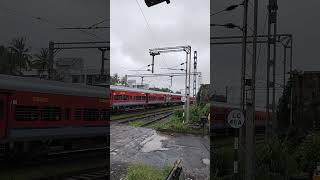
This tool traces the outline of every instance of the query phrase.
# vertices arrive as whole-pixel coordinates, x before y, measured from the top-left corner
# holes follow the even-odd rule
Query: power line
[[[139,0],[135,0],[143,17],[145,21],[145,22],[147,25],[148,30],[150,31],[151,35],[155,42],[155,45],[158,46],[159,46],[159,44],[157,40],[154,35],[153,31],[152,31],[149,23],[143,11],[141,6],[138,1]],[[167,67],[168,67],[167,62],[165,61],[166,60],[161,58]]]
[[[45,23],[49,25],[54,26],[57,28],[60,28],[65,26],[57,23],[51,22],[47,19],[39,16],[35,16],[25,15],[24,16],[35,20],[39,22]],[[8,8],[9,7],[5,7],[2,3],[0,6],[0,7],[5,10],[9,13],[13,15],[20,16],[20,15],[16,10]],[[99,39],[106,40],[93,33],[88,32],[83,30],[80,30],[80,32],[84,33],[92,37],[96,37],[94,38]]]
[[[227,7],[222,10],[218,11],[214,13],[211,13],[210,16],[213,16],[219,14],[223,12],[230,11],[234,10],[240,6],[244,5],[244,2],[241,3],[233,5],[231,5]]]

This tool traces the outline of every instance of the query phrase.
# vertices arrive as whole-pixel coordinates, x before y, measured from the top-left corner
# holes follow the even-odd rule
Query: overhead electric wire
[[[51,22],[47,19],[39,16],[25,15],[23,16],[26,17],[39,21],[43,23],[45,23],[49,25],[54,26],[57,28],[65,27],[65,25],[58,24],[53,22]],[[16,10],[5,7],[3,4],[0,4],[0,8],[1,8],[12,14],[17,16],[21,16],[21,14],[16,11]],[[104,40],[106,41],[105,39],[93,33],[92,33],[79,29],[80,31],[81,32],[91,36],[92,37],[96,37],[94,38]]]
[[[155,46],[159,46],[159,44],[155,36],[154,35],[154,34],[148,21],[145,15],[139,2],[137,1],[139,0],[135,0],[143,17],[149,31],[151,35],[155,42]],[[166,60],[161,58],[167,67],[168,67],[167,62],[165,61]]]

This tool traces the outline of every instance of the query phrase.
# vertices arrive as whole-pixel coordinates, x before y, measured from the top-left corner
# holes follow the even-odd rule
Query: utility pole
[[[290,126],[293,126],[293,76],[292,72],[293,74],[292,68],[293,48],[293,37],[291,37],[290,46],[290,77],[291,85],[290,92],[291,90],[290,95]]]
[[[283,59],[284,57],[283,62],[283,74],[284,72],[283,77],[283,88],[285,88],[286,82],[286,72],[287,74],[286,69],[286,61],[287,57],[286,59],[287,48],[288,47],[284,46],[284,55]]]
[[[258,15],[258,0],[254,0],[254,20],[253,41],[253,47],[252,60],[251,85],[250,92],[251,90],[251,97],[249,100],[248,98],[247,107],[248,112],[246,120],[246,161],[245,180],[254,180],[255,178],[255,89],[256,73],[256,69],[257,47],[257,37]]]
[[[276,107],[275,96],[276,66],[276,50],[277,46],[276,42],[277,32],[277,12],[278,8],[277,4],[277,0],[269,0],[268,9],[268,34],[267,65],[267,85],[266,106],[267,119],[266,124],[266,137],[270,132],[270,125],[272,122],[272,127],[275,131],[276,127]],[[270,118],[270,85],[272,88],[272,118]],[[270,82],[270,74],[271,74],[270,70],[272,66],[272,82]],[[271,46],[273,46],[273,56],[271,59]],[[273,36],[271,33],[272,27],[273,25]]]
[[[53,77],[53,70],[54,58],[54,54],[59,51],[58,50],[77,49],[98,49],[102,51],[102,62],[101,73],[103,76],[104,72],[104,61],[108,59],[105,58],[105,51],[110,50],[110,45],[109,47],[110,42],[108,41],[104,41],[84,42],[70,42],[56,43],[52,41],[50,41],[49,44],[49,60],[48,75],[48,79],[52,79]]]
[[[193,78],[193,97],[195,97],[197,92],[197,75],[194,73],[197,72],[197,51],[194,51],[194,68],[193,73],[194,71]]]
[[[246,66],[246,62],[247,42],[247,28],[248,4],[248,0],[244,0],[244,6],[243,21],[243,25],[242,50],[241,71],[241,93],[240,98],[241,96],[240,103],[240,107],[246,119],[245,106],[245,92]],[[237,162],[237,166],[241,165],[241,161],[244,165],[244,159],[237,159],[239,158],[237,157],[242,157],[244,158],[246,154],[244,149],[245,145],[245,126],[243,126],[243,127],[239,129],[235,129],[235,141],[239,141],[240,138],[240,143],[237,144],[241,146],[234,149],[238,150],[240,148],[239,152],[234,153],[236,158],[235,159],[238,163]],[[238,175],[239,173],[240,172],[236,171],[234,172],[235,176],[235,179],[243,179]],[[233,168],[238,170],[239,168],[238,166],[237,168]],[[240,169],[241,172],[242,171],[244,169]],[[238,161],[240,160],[240,164]]]
[[[143,87],[144,80],[144,76],[141,76],[141,84]]]
[[[188,53],[186,53],[186,59],[185,66],[186,64],[185,77],[185,99],[186,97],[184,107],[185,110],[184,111],[185,122],[186,122],[190,119],[187,118],[189,118],[188,113]]]
[[[53,63],[54,59],[53,61],[54,57],[54,42],[50,41],[49,44],[49,63],[48,74],[48,78],[50,81],[53,77]]]
[[[190,74],[191,68],[191,54],[192,54],[191,50],[191,46],[178,46],[174,47],[168,47],[151,49],[150,48],[149,53],[152,57],[152,71],[153,73],[154,65],[154,56],[156,55],[160,55],[160,53],[178,52],[182,51],[186,52],[186,60],[185,65],[186,63],[186,67],[185,72],[186,70],[185,77],[186,75],[185,84],[185,93],[186,101],[184,107],[184,113],[185,121],[187,122],[189,119],[189,109],[190,103],[189,99],[190,91],[190,84],[191,72]],[[189,77],[188,74],[188,60],[190,65],[189,66]],[[188,84],[188,80],[189,78],[189,82]]]
[[[106,49],[104,48],[99,48],[99,49],[101,52],[101,68],[100,72],[101,76],[100,80],[102,81],[104,78],[104,63],[106,59],[105,56]]]
[[[192,54],[191,48],[190,46],[189,61],[189,70],[187,70],[189,78],[188,77],[189,82],[188,87],[187,91],[188,89],[187,100],[187,114],[186,118],[188,122],[191,119],[189,118],[190,112],[189,114],[190,110],[190,100],[191,84],[191,70]]]
[[[225,92],[226,102],[228,102],[228,86],[225,87]]]
[[[150,54],[152,57],[152,65],[151,63],[152,68],[151,72],[154,73],[154,59],[156,55],[160,55],[160,54],[158,51],[157,53],[151,52]]]

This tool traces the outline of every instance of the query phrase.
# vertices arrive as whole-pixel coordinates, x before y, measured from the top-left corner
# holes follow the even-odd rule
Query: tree
[[[3,46],[0,46],[0,73],[3,74],[10,74],[10,54],[7,48]]]
[[[196,99],[198,104],[201,103],[199,104],[204,104],[209,103],[209,84],[202,84],[200,87],[198,92],[197,95]]]
[[[290,122],[290,106],[289,108],[291,92],[292,82],[290,78],[289,78],[288,82],[284,88],[282,95],[279,99],[279,102],[277,108],[277,119],[279,124],[279,128],[281,129],[285,129],[289,128]]]
[[[34,55],[35,59],[32,62],[32,67],[37,70],[38,75],[40,78],[42,74],[48,70],[49,62],[49,52],[47,48],[41,48],[40,52],[39,53]]]
[[[12,58],[10,64],[11,68],[11,72],[14,72],[12,71],[17,70],[19,74],[22,74],[22,70],[29,70],[29,69],[31,66],[31,60],[32,56],[29,54],[30,48],[31,47],[27,47],[27,42],[25,37],[19,37],[17,38],[13,38],[11,42],[10,43],[9,49],[12,54]],[[19,69],[16,68],[19,67]]]
[[[121,82],[120,80],[121,85],[126,86],[128,86],[127,80],[127,76],[126,74],[123,78],[122,76]]]
[[[111,85],[116,85],[120,83],[120,78],[118,74],[116,72],[114,75],[110,77],[110,81]]]

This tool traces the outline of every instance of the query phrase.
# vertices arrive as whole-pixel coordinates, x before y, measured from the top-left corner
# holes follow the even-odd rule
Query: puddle
[[[146,139],[142,142],[139,144],[142,146],[141,151],[144,152],[160,151],[164,151],[169,149],[167,148],[163,148],[162,145],[162,141],[168,139],[167,137],[161,136],[156,133],[153,134],[153,135]]]
[[[210,165],[210,160],[206,158],[204,159],[202,159],[202,163],[206,165]]]

